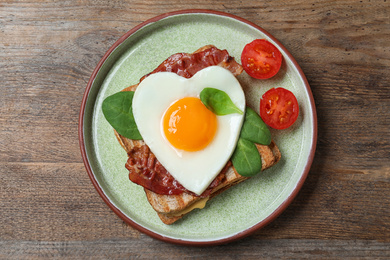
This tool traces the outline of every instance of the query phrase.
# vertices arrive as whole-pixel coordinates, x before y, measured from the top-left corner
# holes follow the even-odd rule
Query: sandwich
[[[128,159],[125,166],[129,172],[129,179],[133,182],[143,187],[148,201],[163,223],[168,224],[172,224],[195,209],[204,207],[207,201],[237,184],[251,177],[251,175],[239,173],[233,160],[228,157],[226,162],[224,161],[220,168],[205,185],[203,183],[201,189],[188,189],[185,182],[182,183],[175,178],[168,169],[172,169],[176,166],[169,166],[163,161],[155,155],[155,151],[149,146],[143,138],[129,138],[120,133],[114,128],[114,133],[119,143],[128,155]],[[221,50],[210,44],[199,49],[193,53],[178,53],[171,56],[159,65],[155,70],[141,78],[139,83],[128,87],[122,90],[122,92],[135,92],[140,84],[147,79],[160,72],[167,72],[172,73],[184,79],[191,79],[197,77],[200,72],[209,69],[217,67],[226,71],[234,77],[236,77],[241,74],[243,70],[242,66],[231,57],[226,50]],[[263,144],[252,142],[253,146],[261,159],[259,163],[261,170],[265,170],[276,164],[281,159],[281,154],[275,142],[271,140],[269,134],[269,141]],[[245,119],[244,111],[239,111],[237,114],[242,114],[236,128],[240,131]],[[146,125],[144,128],[152,128]],[[245,110],[246,108],[241,107],[241,110]],[[211,74],[210,70],[206,73]],[[239,138],[238,135],[235,144]],[[171,78],[171,74],[167,75]],[[231,152],[228,156],[232,156]]]

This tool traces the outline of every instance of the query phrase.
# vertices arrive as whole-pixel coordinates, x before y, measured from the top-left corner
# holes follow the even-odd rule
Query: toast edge
[[[262,156],[263,166],[263,171],[275,165],[281,158],[281,152],[273,140],[269,146],[260,145],[256,144],[257,147]],[[235,177],[230,177],[228,182],[225,182],[215,188],[211,195],[210,194],[209,200],[220,194],[225,191],[234,186],[248,179],[248,177],[240,176],[232,166],[228,171],[232,175]],[[168,225],[172,224],[191,212],[190,211],[184,214],[178,216],[173,214],[175,212],[158,212],[157,210],[157,214],[163,223]],[[153,199],[150,199],[154,196],[151,191],[144,189],[148,199],[149,203],[153,203]],[[188,204],[184,207],[189,207],[201,198],[193,196],[193,200]],[[168,196],[166,195],[161,195],[155,194],[158,196]]]

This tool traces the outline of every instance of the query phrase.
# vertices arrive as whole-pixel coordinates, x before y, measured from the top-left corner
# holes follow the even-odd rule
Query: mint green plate
[[[259,27],[241,18],[229,14],[207,10],[185,10],[162,15],[147,21],[132,29],[115,43],[100,61],[92,75],[85,92],[80,113],[79,134],[81,151],[86,168],[93,184],[103,199],[116,214],[133,227],[155,238],[179,244],[194,245],[213,245],[229,242],[246,236],[266,225],[278,216],[290,203],[301,187],[309,171],[314,156],[317,134],[316,112],[310,88],[304,75],[296,62],[288,51],[271,35]],[[279,48],[285,58],[281,70],[274,78],[267,80],[256,80],[251,78],[244,72],[238,78],[246,92],[247,103],[259,113],[259,100],[262,94],[272,87],[283,87],[292,91],[296,96],[300,105],[300,114],[296,123],[287,130],[271,130],[273,138],[279,147],[283,158],[276,166],[232,188],[209,201],[204,209],[194,211],[172,225],[163,224],[147,201],[143,188],[130,182],[125,167],[127,156],[115,138],[113,130],[104,117],[101,110],[102,101],[108,96],[138,82],[141,77],[151,71],[172,54],[180,52],[192,52],[205,45],[212,44],[221,49],[225,49],[239,62],[243,46],[257,38],[266,38]]]

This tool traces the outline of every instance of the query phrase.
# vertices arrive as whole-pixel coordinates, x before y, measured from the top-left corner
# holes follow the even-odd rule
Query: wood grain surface
[[[0,0],[0,170],[1,174],[0,185],[0,259],[37,259],[65,258],[72,259],[161,258],[168,259],[209,258],[213,259],[304,258],[363,258],[390,259],[390,3],[386,0],[330,0],[220,1],[200,0],[193,4],[185,1],[163,0],[126,1],[108,0],[16,1]],[[88,177],[81,158],[78,140],[78,117],[82,97],[91,74],[100,59],[116,40],[133,27],[146,20],[162,13],[191,8],[212,9],[240,16],[260,26],[272,34],[290,51],[302,68],[311,86],[318,112],[318,143],[314,161],[306,182],[293,203],[273,222],[249,237],[227,245],[204,248],[179,246],[156,240],[130,227],[111,211],[98,195]]]

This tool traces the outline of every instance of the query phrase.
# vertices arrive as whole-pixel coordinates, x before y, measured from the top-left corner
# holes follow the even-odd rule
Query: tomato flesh
[[[285,129],[289,127],[297,120],[299,112],[299,107],[298,102],[296,98],[292,92],[286,89],[282,88],[272,88],[263,95],[260,101],[260,115],[264,122],[271,127],[277,129]]]
[[[242,65],[245,71],[252,77],[259,79],[267,79],[272,77],[277,74],[280,69],[282,62],[282,54],[273,44],[268,41],[264,39],[256,39],[250,43],[245,46],[242,53],[241,58]]]

